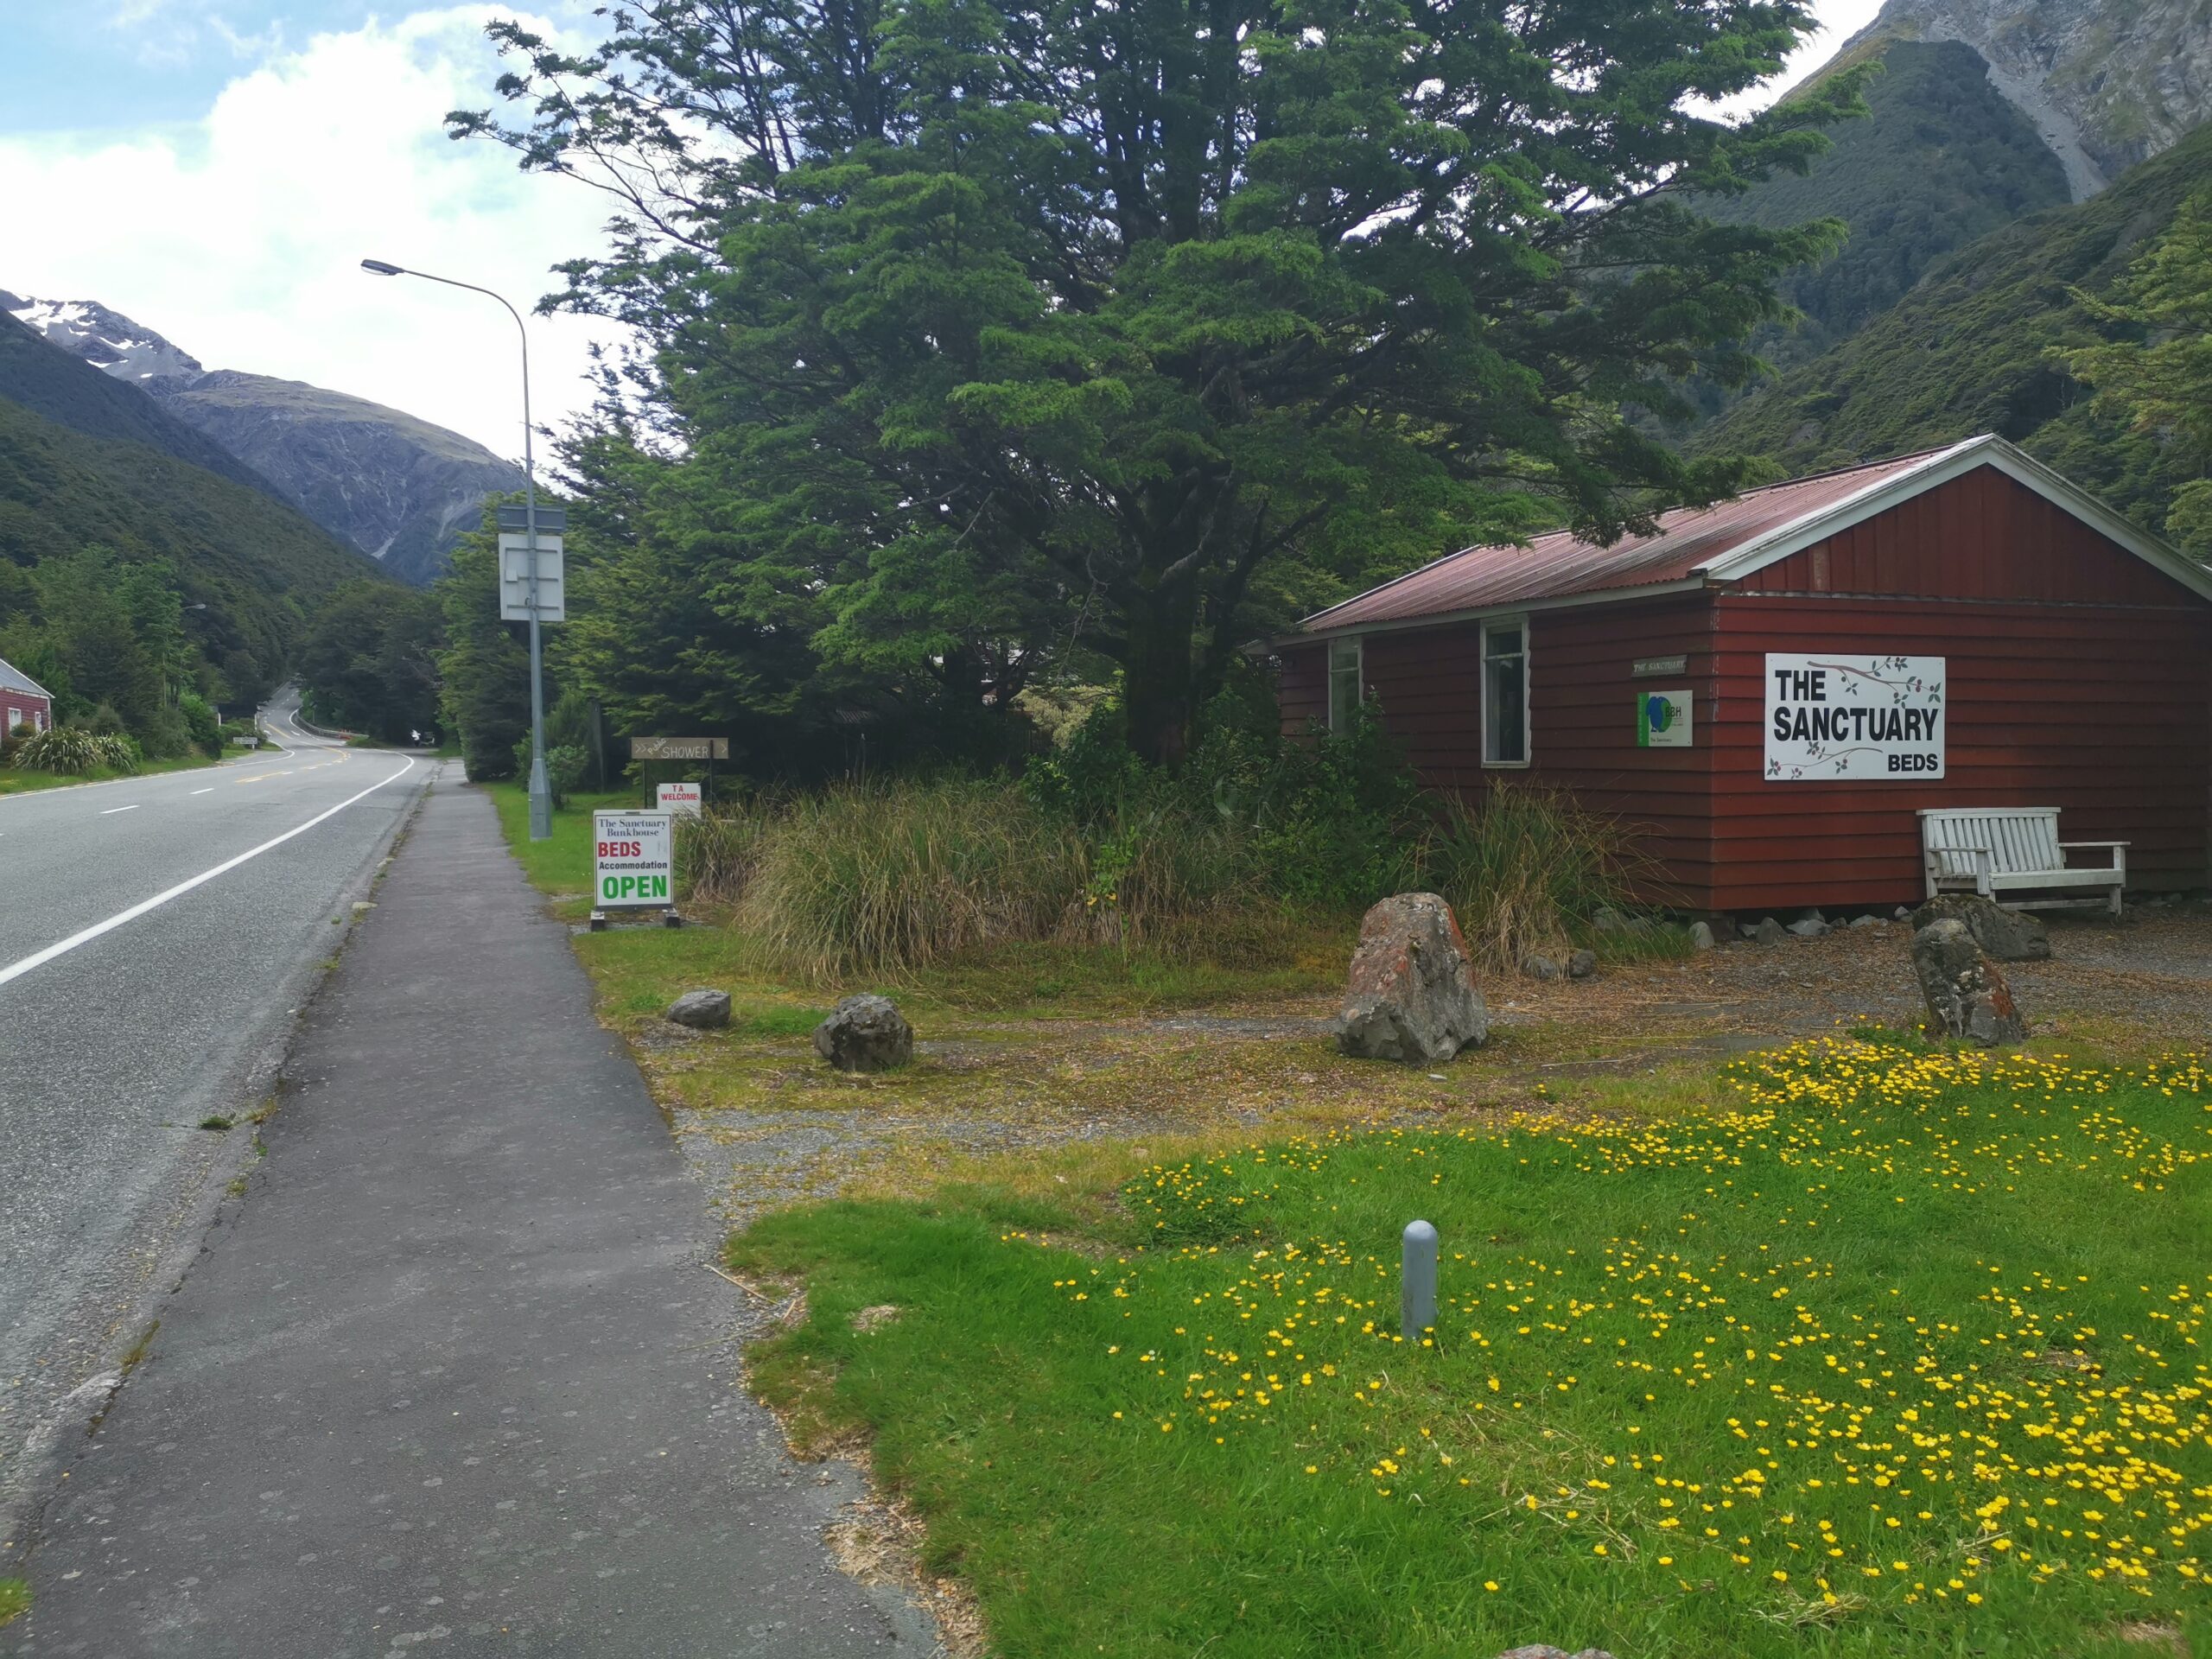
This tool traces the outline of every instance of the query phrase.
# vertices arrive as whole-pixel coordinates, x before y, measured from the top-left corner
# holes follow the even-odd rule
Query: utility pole
[[[506,308],[516,323],[520,339],[525,480],[525,531],[532,756],[528,783],[530,840],[541,842],[551,836],[551,798],[545,760],[541,635],[538,600],[538,551],[534,478],[533,437],[531,413],[527,332],[520,314],[501,296],[492,289],[365,257],[360,263],[363,269],[381,276],[411,276],[489,296]]]

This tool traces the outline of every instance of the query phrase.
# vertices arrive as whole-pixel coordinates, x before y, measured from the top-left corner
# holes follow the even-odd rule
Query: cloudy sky
[[[309,381],[384,402],[460,430],[506,455],[520,449],[512,326],[490,302],[411,280],[373,278],[357,269],[364,254],[499,289],[523,309],[551,286],[550,264],[598,245],[604,199],[572,182],[521,175],[497,146],[448,141],[439,118],[452,107],[487,105],[497,61],[480,29],[488,16],[523,14],[546,33],[594,39],[587,0],[539,0],[524,8],[476,4],[372,10],[353,0],[0,0],[9,40],[0,56],[0,288],[44,299],[97,299],[162,334],[208,365]],[[582,372],[592,325],[558,317],[531,320],[535,414],[554,425],[583,400]],[[1808,70],[1872,16],[1879,0],[1818,0],[1825,29],[1792,72]]]

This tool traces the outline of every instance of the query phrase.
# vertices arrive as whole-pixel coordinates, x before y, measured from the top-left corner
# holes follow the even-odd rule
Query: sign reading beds
[[[1945,658],[1939,657],[1866,657],[1769,653],[1765,657],[1765,778],[1768,781],[1898,780],[1942,778],[1945,769]]]

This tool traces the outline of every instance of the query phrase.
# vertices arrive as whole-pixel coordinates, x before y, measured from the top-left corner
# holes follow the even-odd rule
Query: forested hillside
[[[181,741],[175,701],[187,690],[213,701],[253,701],[289,664],[311,612],[341,583],[378,575],[374,564],[270,496],[138,442],[91,437],[0,397],[0,653],[57,693],[63,718],[89,717],[104,706],[156,753]]]
[[[1771,362],[1794,365],[1835,345],[1901,299],[1930,266],[1949,253],[2029,213],[2069,200],[2063,168],[2024,118],[1989,82],[1986,63],[1972,47],[1947,41],[1891,44],[1864,92],[1870,115],[1832,127],[1833,148],[1803,175],[1779,174],[1741,194],[1701,204],[1721,220],[1779,228],[1833,215],[1849,226],[1849,240],[1833,259],[1787,277],[1783,291],[1807,316],[1799,330],[1763,334],[1760,347]]]
[[[1936,265],[1904,300],[1849,340],[1748,398],[1691,441],[1701,454],[1752,453],[1793,474],[1950,442],[1985,430],[2014,440],[2154,529],[2162,528],[2176,492],[2202,470],[2190,451],[2153,431],[2137,431],[2122,410],[2093,407],[2089,391],[2062,353],[2105,341],[2140,342],[2158,331],[2145,322],[2101,315],[2081,296],[2113,296],[2135,262],[2157,246],[2191,194],[2212,186],[2212,126],[2130,172],[2090,200],[2034,214],[1980,239]]]

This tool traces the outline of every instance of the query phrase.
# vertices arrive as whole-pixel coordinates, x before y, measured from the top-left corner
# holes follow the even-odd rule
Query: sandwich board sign
[[[1690,747],[1693,744],[1693,691],[1686,689],[1640,691],[1637,694],[1637,746],[1643,748]]]
[[[702,786],[695,781],[658,784],[656,791],[658,808],[672,815],[686,815],[696,817],[702,814]]]
[[[530,551],[527,535],[503,531],[499,537],[501,620],[519,621],[531,620],[529,601]],[[563,543],[560,537],[549,535],[541,529],[537,538],[537,620],[542,623],[565,622]]]
[[[594,870],[593,902],[596,910],[672,907],[674,841],[671,814],[665,811],[601,810],[594,812]]]

